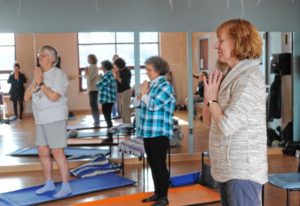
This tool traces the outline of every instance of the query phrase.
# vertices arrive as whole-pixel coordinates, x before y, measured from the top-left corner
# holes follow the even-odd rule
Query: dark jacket
[[[131,88],[130,86],[131,78],[131,73],[129,69],[127,68],[125,68],[120,70],[119,69],[120,77],[122,80],[122,82],[117,81],[117,87],[118,93],[125,92],[123,91],[127,90]]]
[[[18,81],[14,76],[14,73],[12,73],[9,77],[7,82],[12,85],[9,91],[10,97],[11,100],[15,100],[24,99],[25,88],[24,85],[25,84],[27,80],[24,74],[22,73],[20,73]]]
[[[281,77],[280,75],[276,75],[274,80],[272,84],[271,84],[269,96],[268,103],[269,103],[268,112],[268,121],[272,121],[273,119],[277,119],[281,118]]]

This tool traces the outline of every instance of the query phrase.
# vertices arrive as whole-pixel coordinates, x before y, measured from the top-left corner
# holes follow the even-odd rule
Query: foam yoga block
[[[194,172],[186,174],[185,174],[171,177],[170,180],[171,186],[174,187],[182,186],[187,185],[194,184],[198,182],[200,174],[200,172]]]

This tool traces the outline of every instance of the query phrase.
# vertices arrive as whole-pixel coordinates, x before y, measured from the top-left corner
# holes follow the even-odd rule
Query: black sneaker
[[[160,198],[158,201],[151,205],[154,206],[165,206],[169,205],[169,201],[168,201],[167,197],[163,197],[165,198]]]
[[[158,201],[159,200],[159,196],[156,194],[155,194],[151,196],[142,200],[143,203],[150,202]]]
[[[103,140],[102,143],[112,143],[113,142],[113,138],[107,138]]]

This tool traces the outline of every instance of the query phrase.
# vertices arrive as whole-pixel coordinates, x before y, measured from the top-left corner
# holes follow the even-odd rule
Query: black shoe
[[[112,143],[113,142],[113,138],[107,138],[102,141],[104,143]]]
[[[159,200],[159,196],[156,194],[155,194],[151,196],[142,200],[143,203],[150,202],[158,201]]]
[[[165,206],[169,205],[169,201],[168,201],[167,197],[163,197],[165,198],[160,198],[158,201],[151,205],[154,206]]]

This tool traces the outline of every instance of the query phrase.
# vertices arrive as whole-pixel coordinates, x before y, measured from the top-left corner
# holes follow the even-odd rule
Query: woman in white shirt
[[[53,195],[56,198],[60,198],[69,195],[72,191],[68,181],[68,176],[69,174],[67,160],[64,153],[64,149],[67,145],[66,136],[66,129],[68,114],[67,98],[66,96],[67,88],[69,83],[66,74],[60,69],[55,66],[57,62],[58,56],[56,49],[51,46],[46,45],[41,48],[38,59],[40,66],[35,69],[33,82],[29,88],[25,91],[25,101],[32,99],[32,108],[36,126],[36,144],[38,147],[39,156],[46,180],[45,185],[36,191],[36,194],[40,195],[51,191],[55,193],[56,189],[53,181],[51,153],[58,165],[62,179],[62,185],[59,191]]]

